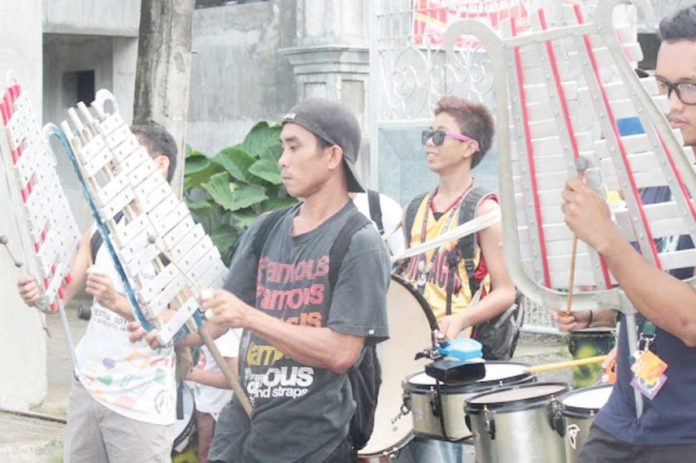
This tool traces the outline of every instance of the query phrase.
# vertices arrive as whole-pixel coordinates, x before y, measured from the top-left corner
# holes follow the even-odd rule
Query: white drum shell
[[[520,406],[513,399],[508,406],[491,409],[486,407],[473,409],[467,401],[466,411],[469,419],[476,451],[476,462],[481,463],[557,463],[565,461],[564,440],[552,427],[550,406],[551,400],[567,391],[567,386],[562,390],[560,384],[558,393],[524,401]],[[496,393],[502,393],[525,388],[543,388],[551,384],[558,385],[558,383],[536,383],[532,384],[500,389]],[[469,400],[481,401],[488,393],[474,395]],[[488,431],[494,428],[494,434]]]
[[[589,431],[595,416],[606,403],[610,395],[612,388],[611,384],[577,390],[569,393],[561,400],[563,410],[563,419],[565,431],[564,444],[565,442],[565,459],[566,463],[575,463],[589,434]]]
[[[523,364],[510,362],[486,362],[486,376],[482,379],[471,384],[454,386],[445,384],[440,385],[440,399],[445,429],[443,433],[441,420],[434,410],[437,403],[438,395],[434,380],[430,378],[428,382],[424,381],[425,373],[409,377],[404,386],[407,399],[410,404],[414,433],[423,437],[447,440],[460,440],[471,436],[471,432],[465,422],[465,400],[472,396],[487,391],[509,386],[528,383],[536,380],[534,376],[527,371],[528,366]],[[429,382],[434,385],[428,387]]]

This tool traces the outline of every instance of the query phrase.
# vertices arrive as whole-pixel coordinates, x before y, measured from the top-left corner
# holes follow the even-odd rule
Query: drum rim
[[[492,412],[507,412],[534,409],[529,405],[534,405],[545,406],[546,404],[540,401],[546,399],[555,399],[563,395],[568,392],[569,388],[568,384],[560,382],[535,382],[535,383],[515,385],[510,387],[500,388],[474,395],[466,399],[465,404],[466,413],[478,414],[486,409]],[[470,401],[478,399],[487,395],[498,394],[508,391],[532,387],[538,387],[541,386],[562,386],[562,389],[557,392],[551,393],[547,393],[543,395],[505,402],[499,402],[490,404],[480,403],[470,403]]]
[[[406,436],[393,445],[388,449],[384,449],[379,451],[370,453],[364,452],[364,449],[357,452],[358,456],[362,458],[386,458],[393,452],[398,452],[397,455],[411,443],[416,436],[414,433],[413,429],[411,429]]]
[[[563,409],[563,416],[583,418],[596,415],[598,412],[604,405],[598,408],[581,407],[572,405],[566,405],[564,402],[565,399],[574,395],[591,390],[609,389],[613,390],[613,385],[607,384],[603,385],[591,386],[590,387],[574,389],[569,391],[561,397],[559,399]]]
[[[485,364],[498,364],[513,365],[525,367],[525,371],[510,377],[496,380],[467,382],[462,384],[450,384],[442,382],[439,384],[441,394],[476,394],[487,391],[490,391],[492,386],[498,386],[496,390],[506,387],[517,385],[526,384],[530,378],[534,378],[534,374],[529,371],[530,365],[520,362],[498,361],[486,361]],[[404,384],[408,386],[408,392],[414,391],[427,393],[439,386],[436,384],[414,384],[409,381],[412,377],[423,374],[427,375],[424,370],[407,376]]]
[[[593,327],[591,328],[586,328],[572,331],[566,334],[570,337],[580,337],[593,335],[604,334],[610,334],[614,337],[616,337],[616,329],[608,327]]]
[[[425,314],[431,329],[431,332],[439,328],[437,321],[430,305],[425,298],[415,287],[410,281],[399,275],[391,274],[391,279],[402,285],[408,291],[413,294]]]

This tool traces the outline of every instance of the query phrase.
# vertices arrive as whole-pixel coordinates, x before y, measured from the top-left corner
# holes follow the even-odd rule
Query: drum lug
[[[401,410],[400,408],[402,414],[407,414],[412,408],[412,404],[411,397],[410,393],[406,392],[404,392],[402,396],[402,405]]]
[[[438,395],[435,391],[431,389],[429,394],[430,396],[430,406],[434,417],[439,418],[441,415],[441,407],[440,402],[438,399]]]
[[[490,436],[491,440],[495,440],[496,432],[495,420],[487,408],[484,411],[484,429],[486,433]]]
[[[554,398],[550,402],[548,405],[549,413],[549,421],[551,428],[557,432],[561,438],[565,437],[565,428],[563,416],[563,408],[561,402]]]

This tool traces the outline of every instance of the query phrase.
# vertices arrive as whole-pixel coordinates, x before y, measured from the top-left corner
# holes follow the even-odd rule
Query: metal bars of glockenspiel
[[[188,322],[198,309],[198,288],[192,288],[187,277],[197,281],[200,287],[221,287],[226,270],[217,249],[199,224],[195,224],[185,204],[178,199],[168,183],[158,172],[154,162],[134,136],[117,111],[107,113],[104,107],[106,102],[114,100],[109,92],[101,91],[89,109],[83,104],[69,110],[69,122],[63,122],[60,126],[68,138],[87,189],[94,200],[95,206],[113,245],[116,259],[122,267],[126,284],[138,297],[131,302],[140,320],[147,329],[155,325],[161,343],[168,343],[184,324]],[[178,306],[175,315],[166,322],[160,316],[173,300]],[[168,262],[162,255],[167,255],[178,262]],[[187,275],[180,273],[183,267]]]
[[[63,305],[63,286],[71,281],[69,272],[81,238],[80,232],[60,181],[56,168],[56,160],[43,140],[40,126],[27,96],[22,87],[10,73],[8,77],[9,86],[4,90],[0,104],[0,110],[3,133],[0,137],[0,161],[9,191],[13,215],[22,237],[30,239],[30,244],[21,246],[25,270],[34,276],[42,287],[43,294],[35,305],[40,310],[47,312],[59,312],[71,359],[74,365],[74,347]]]

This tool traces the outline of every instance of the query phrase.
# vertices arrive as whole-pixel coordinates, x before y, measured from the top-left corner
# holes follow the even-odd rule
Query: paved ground
[[[0,412],[0,463],[46,463],[62,462],[62,444],[65,427],[64,423],[68,396],[72,374],[71,364],[64,333],[58,316],[49,316],[46,321],[52,336],[48,341],[47,368],[47,395],[43,402],[26,412],[35,416],[24,416]],[[87,323],[77,318],[75,306],[67,307],[67,314],[73,337],[76,343],[84,333]]]
[[[33,417],[21,416],[0,412],[0,427],[3,431],[0,435],[0,463],[25,463],[62,462],[61,446],[65,425],[59,421],[45,419],[40,416]],[[52,336],[48,343],[48,394],[43,402],[30,410],[30,413],[65,419],[67,399],[72,377],[69,358],[63,333],[58,316],[52,316],[47,319]],[[523,333],[514,360],[532,365],[537,365],[562,361],[570,359],[564,337],[533,335]],[[76,315],[76,306],[67,308],[68,318],[75,341],[79,340],[87,326],[86,322],[79,320]],[[554,381],[571,382],[571,370],[565,369],[538,374],[538,381]]]

